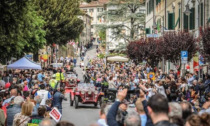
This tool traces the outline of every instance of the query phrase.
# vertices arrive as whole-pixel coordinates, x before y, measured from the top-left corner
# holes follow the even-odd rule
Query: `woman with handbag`
[[[27,126],[29,119],[30,121],[30,117],[32,114],[33,108],[34,106],[32,102],[26,101],[28,102],[23,103],[22,108],[20,113],[18,113],[14,116],[13,125],[14,126]]]

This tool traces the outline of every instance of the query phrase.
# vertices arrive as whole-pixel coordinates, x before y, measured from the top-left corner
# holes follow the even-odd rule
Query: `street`
[[[81,106],[77,109],[75,109],[73,105],[72,108],[69,103],[69,95],[70,94],[66,93],[67,101],[63,101],[63,105],[62,103],[63,109],[63,113],[62,120],[64,120],[69,121],[75,124],[75,126],[89,126],[91,124],[96,122],[99,118],[99,109],[100,111],[99,104],[97,108],[95,108],[93,104],[86,105],[80,104],[78,105]],[[88,61],[87,60],[87,56],[91,57],[90,58],[90,59],[94,58],[96,53],[96,49],[94,45],[92,48],[87,51],[85,59],[85,65],[86,65]],[[75,69],[78,75],[78,77],[83,83],[82,70],[79,66],[80,60],[80,58],[78,58],[77,63],[77,67]]]

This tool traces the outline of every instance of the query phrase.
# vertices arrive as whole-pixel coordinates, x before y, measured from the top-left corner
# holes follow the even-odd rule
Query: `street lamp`
[[[189,16],[191,12],[189,8],[189,4],[188,4],[184,7],[186,7],[186,9],[184,13],[188,16]]]
[[[173,15],[173,29],[175,29],[175,2],[172,3]]]

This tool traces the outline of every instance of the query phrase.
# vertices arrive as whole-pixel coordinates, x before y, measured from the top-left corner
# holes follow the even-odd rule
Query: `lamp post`
[[[190,29],[190,17],[189,17],[191,12],[189,8],[189,4],[188,4],[184,7],[186,7],[186,9],[184,13],[188,16],[188,32]]]
[[[175,29],[175,3],[173,1],[172,5],[173,13],[173,29]]]

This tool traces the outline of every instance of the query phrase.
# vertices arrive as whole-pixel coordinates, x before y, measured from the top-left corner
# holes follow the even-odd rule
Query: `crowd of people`
[[[83,69],[84,82],[94,84],[96,89],[105,93],[105,102],[101,105],[99,121],[93,126],[175,126],[210,126],[210,76],[206,75],[203,79],[199,79],[197,72],[193,73],[186,73],[182,76],[173,70],[166,74],[160,69],[154,69],[147,65],[140,65],[133,62],[108,62],[100,57],[96,57],[89,60],[88,64]],[[72,69],[68,67],[68,65],[75,64],[73,59],[70,64],[66,64],[66,68],[54,69],[56,68],[45,68],[42,70],[19,70],[7,71],[0,77],[7,83],[3,85],[1,80],[0,85],[0,125],[13,126],[25,126],[29,125],[52,126],[75,126],[72,123],[63,121],[56,123],[49,114],[52,109],[56,107],[62,115],[62,101],[67,99],[65,96],[65,90],[62,85],[62,83],[65,79],[65,72]],[[114,90],[114,101],[109,99],[109,92]],[[155,77],[150,78],[149,73],[155,73]],[[97,49],[97,54],[101,53],[100,49]]]
[[[164,73],[161,69],[153,69],[148,65],[140,65],[136,64],[132,61],[127,63],[119,62],[111,62],[107,63],[104,59],[96,58],[89,61],[89,62],[84,73],[84,79],[86,83],[94,84],[97,88],[105,93],[105,96],[109,103],[109,94],[107,92],[115,90],[117,100],[113,104],[110,109],[110,105],[103,105],[101,111],[101,118],[98,123],[102,126],[121,126],[125,125],[128,126],[132,126],[169,125],[173,125],[184,126],[182,125],[193,126],[201,125],[205,126],[210,125],[210,75],[206,74],[203,79],[198,77],[198,72],[193,73],[187,72],[182,76],[174,70],[170,70],[168,74]],[[134,104],[136,108],[136,113],[130,115],[127,110],[129,109],[129,104]],[[118,99],[118,98],[124,88],[128,94],[122,97],[124,99]],[[155,73],[155,77],[151,78],[148,76],[152,73],[150,72]],[[100,50],[96,52],[100,53]]]

